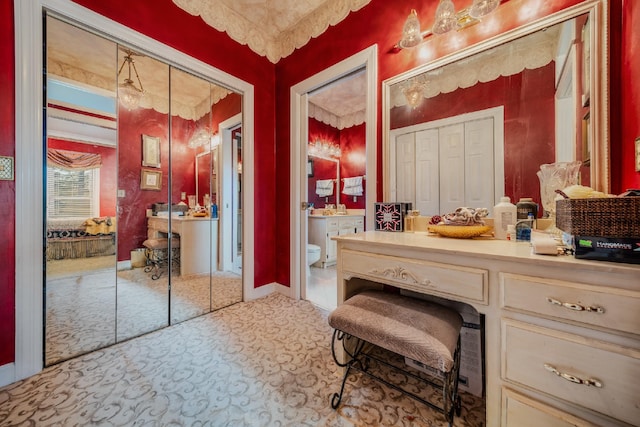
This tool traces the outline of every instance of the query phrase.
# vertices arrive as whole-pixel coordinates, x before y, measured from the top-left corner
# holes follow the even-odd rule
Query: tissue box
[[[388,231],[403,231],[404,227],[404,218],[412,208],[412,204],[409,202],[393,202],[389,203],[375,203],[375,230]]]
[[[640,238],[610,238],[595,236],[574,236],[574,243],[575,257],[582,259],[598,260],[614,262],[640,264]]]

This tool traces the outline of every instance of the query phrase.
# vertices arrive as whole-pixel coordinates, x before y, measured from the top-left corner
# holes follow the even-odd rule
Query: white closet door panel
[[[395,166],[396,188],[396,194],[395,201],[415,203],[415,184],[416,180],[415,171],[415,133],[411,133],[400,135],[396,138],[396,162]]]
[[[465,155],[465,206],[492,208],[496,202],[494,199],[494,157],[493,153],[494,145],[494,127],[493,118],[485,118],[485,119],[470,121],[465,123],[465,133],[464,137],[465,145],[464,151]]]
[[[458,207],[465,205],[465,160],[464,123],[457,124],[443,127],[439,129],[439,144],[440,150],[439,154],[440,166],[440,213],[445,214],[453,211]]]
[[[439,189],[440,185],[439,170],[439,133],[437,129],[415,132],[415,149],[416,173],[415,194],[416,198],[414,208],[420,211],[421,215],[433,215],[440,214],[440,200]]]

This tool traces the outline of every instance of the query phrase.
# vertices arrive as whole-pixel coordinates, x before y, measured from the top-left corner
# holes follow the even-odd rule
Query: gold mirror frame
[[[591,0],[534,21],[481,42],[424,64],[383,81],[382,86],[382,132],[383,144],[382,148],[383,174],[383,200],[390,200],[390,130],[391,92],[392,86],[419,75],[484,51],[554,25],[587,13],[592,24],[593,35],[590,39],[591,56],[590,71],[592,78],[590,102],[591,107],[590,112],[592,131],[594,136],[591,157],[591,186],[599,191],[610,193],[609,100],[609,82],[608,33],[609,29],[608,16],[609,7],[608,0]]]

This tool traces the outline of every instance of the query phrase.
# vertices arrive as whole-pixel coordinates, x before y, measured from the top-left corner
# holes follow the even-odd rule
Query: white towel
[[[320,180],[316,181],[316,194],[321,197],[325,197],[333,195],[333,180],[329,179],[330,180]]]
[[[362,187],[363,177],[361,176],[355,176],[357,177],[344,178],[344,183],[343,194],[347,195],[358,196],[363,196],[363,185]]]

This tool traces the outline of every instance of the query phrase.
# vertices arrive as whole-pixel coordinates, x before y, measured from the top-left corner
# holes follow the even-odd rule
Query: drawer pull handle
[[[570,374],[558,371],[555,367],[549,364],[545,363],[544,365],[545,369],[566,380],[574,383],[581,384],[588,386],[593,386],[598,388],[602,388],[603,384],[599,380],[595,379],[582,379],[578,377],[574,376]]]
[[[595,313],[602,314],[606,311],[601,307],[593,307],[580,305],[575,303],[563,302],[553,298],[547,297],[547,301],[552,304],[564,307],[571,310],[578,311],[594,312]]]

